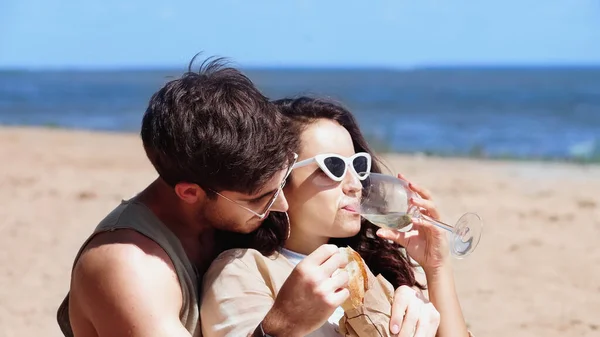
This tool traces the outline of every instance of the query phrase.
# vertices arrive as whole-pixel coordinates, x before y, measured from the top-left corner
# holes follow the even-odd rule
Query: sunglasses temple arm
[[[309,159],[298,162],[292,166],[292,169],[303,167],[308,165],[316,161],[314,160],[316,159],[313,158]]]

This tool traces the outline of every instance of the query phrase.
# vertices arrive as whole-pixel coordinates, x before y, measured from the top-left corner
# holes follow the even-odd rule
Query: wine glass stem
[[[421,214],[420,216],[425,220],[433,224],[438,227],[448,231],[451,232],[455,231],[454,230],[454,227],[440,221],[434,219],[425,215]]]

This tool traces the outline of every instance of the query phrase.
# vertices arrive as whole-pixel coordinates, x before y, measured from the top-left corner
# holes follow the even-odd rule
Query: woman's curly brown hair
[[[351,238],[331,238],[329,243],[342,247],[349,246],[360,254],[372,272],[376,275],[381,274],[396,288],[403,285],[425,289],[425,287],[416,281],[413,270],[413,266],[402,251],[401,246],[378,237],[375,233],[378,228],[366,220],[362,219],[360,232]],[[290,98],[274,101],[282,113],[288,117],[289,129],[285,132],[294,132],[299,137],[306,127],[320,119],[327,119],[335,121],[345,128],[352,137],[355,152],[369,152],[373,159],[371,172],[381,173],[381,163],[369,147],[353,115],[341,105],[327,100],[303,96],[295,99]],[[283,247],[289,232],[289,224],[286,214],[278,212],[271,212],[260,228],[249,234],[218,232],[219,238],[216,242],[224,242],[222,249],[239,248],[251,248],[259,251],[267,257],[279,251]]]

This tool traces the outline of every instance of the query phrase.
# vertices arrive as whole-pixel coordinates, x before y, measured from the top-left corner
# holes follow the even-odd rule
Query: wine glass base
[[[465,213],[458,221],[453,232],[451,243],[452,254],[459,259],[467,256],[473,252],[477,246],[480,240],[483,227],[483,222],[479,215],[472,213]]]

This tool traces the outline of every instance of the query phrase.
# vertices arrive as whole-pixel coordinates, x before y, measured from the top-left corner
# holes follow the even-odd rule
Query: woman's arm
[[[427,280],[428,298],[438,311],[440,315],[440,321],[437,336],[442,337],[466,337],[471,335],[467,328],[456,291],[449,246],[446,234],[444,231],[429,223],[416,219],[413,222],[413,230],[406,232],[402,232],[383,229],[378,230],[377,235],[385,239],[391,240],[405,247],[408,254],[423,268]],[[423,198],[411,200],[412,204],[421,208],[423,213],[439,221],[440,216],[434,204],[431,200],[431,193],[411,183],[409,187]],[[400,174],[399,179],[405,179]]]
[[[471,336],[470,332],[468,331],[456,291],[454,278],[451,263],[446,263],[434,269],[425,269],[428,283],[428,289],[429,299],[436,308],[440,314],[440,324],[438,330],[437,336],[443,337],[456,336]]]
[[[202,331],[204,337],[231,337],[252,336],[255,330],[275,302],[273,292],[268,286],[258,268],[258,263],[246,254],[246,258],[237,258],[232,254],[228,254],[214,261],[204,278],[202,299],[200,307]]]

